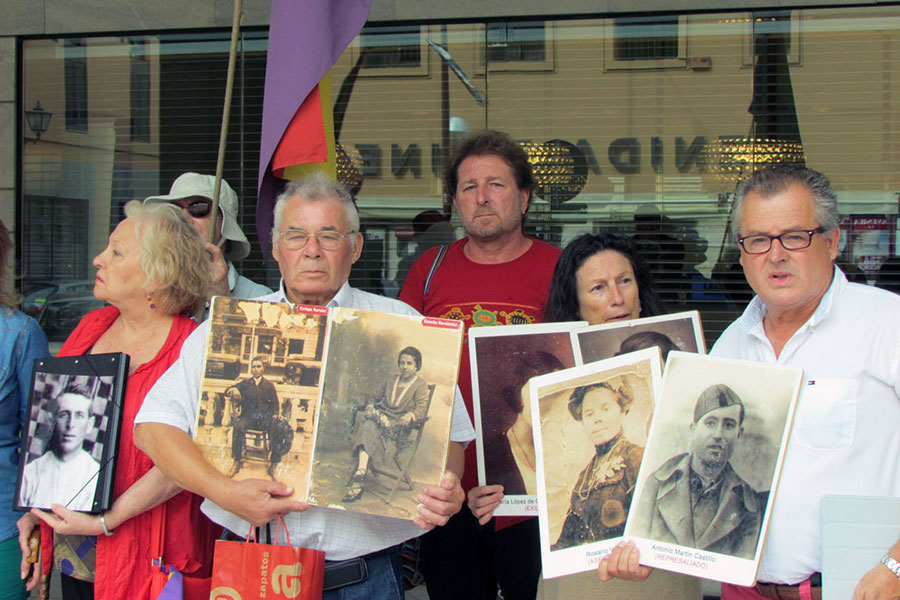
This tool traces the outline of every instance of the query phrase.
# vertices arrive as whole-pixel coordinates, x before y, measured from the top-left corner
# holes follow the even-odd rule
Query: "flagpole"
[[[219,212],[218,208],[221,183],[224,167],[224,157],[227,138],[232,96],[238,37],[242,13],[242,0],[235,0],[234,5],[225,93],[214,183],[214,190],[210,218],[210,224],[207,241],[214,244],[215,234],[219,227],[217,223]],[[197,318],[198,322],[203,320],[205,307],[201,307],[198,311]]]
[[[208,242],[214,242],[217,225],[219,195],[224,166],[224,158],[230,115],[236,57],[237,43],[242,11],[242,0],[235,0],[234,7],[225,93],[215,175],[213,203],[211,213],[211,222]]]

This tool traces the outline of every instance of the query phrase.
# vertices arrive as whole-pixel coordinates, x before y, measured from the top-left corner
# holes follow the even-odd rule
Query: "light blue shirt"
[[[6,540],[17,535],[16,522],[23,514],[12,510],[19,463],[20,436],[25,424],[31,385],[33,360],[49,356],[47,339],[35,320],[18,311],[9,311],[0,307],[0,540]]]

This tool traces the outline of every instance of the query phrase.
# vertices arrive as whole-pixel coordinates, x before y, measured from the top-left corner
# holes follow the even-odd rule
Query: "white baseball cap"
[[[225,259],[233,261],[242,259],[250,254],[250,244],[237,222],[239,207],[237,194],[223,178],[220,188],[219,206],[222,218],[220,228],[222,236],[226,241],[224,252]],[[152,196],[145,199],[143,203],[168,203],[186,198],[197,196],[213,200],[215,178],[210,175],[189,172],[181,175],[173,182],[168,195],[158,196]]]

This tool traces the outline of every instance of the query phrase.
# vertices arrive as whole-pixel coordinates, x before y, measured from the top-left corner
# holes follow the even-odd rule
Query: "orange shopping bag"
[[[289,537],[285,546],[261,544],[253,542],[254,532],[252,528],[247,542],[216,541],[214,556],[210,600],[247,600],[260,598],[282,600],[319,600],[322,594],[325,559],[325,552],[312,549],[291,547]],[[285,522],[279,517],[275,540],[278,541],[278,531]]]

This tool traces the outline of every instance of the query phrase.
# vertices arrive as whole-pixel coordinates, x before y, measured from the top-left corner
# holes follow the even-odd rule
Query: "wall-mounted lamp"
[[[39,140],[42,133],[46,132],[49,126],[53,113],[44,110],[41,106],[40,101],[37,101],[33,109],[24,111],[27,123],[29,127],[34,134],[36,139],[32,140],[36,143]]]

